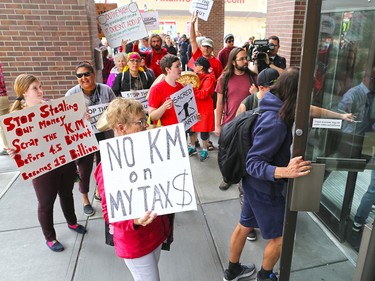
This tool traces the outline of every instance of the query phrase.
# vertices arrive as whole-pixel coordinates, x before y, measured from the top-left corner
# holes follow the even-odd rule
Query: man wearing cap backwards
[[[210,63],[211,67],[209,72],[213,71],[217,80],[219,76],[220,76],[223,70],[221,63],[218,59],[213,56],[213,42],[210,38],[205,38],[202,42],[200,48],[199,46],[196,39],[196,34],[194,29],[195,23],[197,20],[197,14],[193,13],[191,20],[190,31],[190,42],[192,50],[192,56],[194,60],[194,61],[198,58],[202,56],[206,58]]]
[[[224,41],[226,45],[223,49],[220,50],[217,57],[218,59],[221,63],[223,70],[227,64],[228,59],[230,51],[234,48],[235,48],[234,43],[234,35],[232,34],[228,34],[224,36]]]

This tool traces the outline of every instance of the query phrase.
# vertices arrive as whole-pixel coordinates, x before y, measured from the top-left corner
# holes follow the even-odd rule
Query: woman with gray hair
[[[122,52],[118,53],[117,53],[114,58],[115,62],[115,65],[111,70],[106,84],[110,87],[112,88],[114,82],[117,75],[122,72],[127,63],[127,61],[126,54]]]

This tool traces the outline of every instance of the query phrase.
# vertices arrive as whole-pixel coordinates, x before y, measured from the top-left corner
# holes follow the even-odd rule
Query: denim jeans
[[[362,198],[360,204],[358,208],[355,216],[354,221],[361,224],[365,224],[368,216],[372,208],[372,206],[375,202],[375,170],[372,170],[371,175],[371,180],[367,191]]]

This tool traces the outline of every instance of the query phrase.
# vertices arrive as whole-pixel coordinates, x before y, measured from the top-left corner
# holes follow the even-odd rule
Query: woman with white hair
[[[109,76],[106,83],[108,86],[112,88],[114,82],[117,75],[122,72],[127,63],[127,61],[126,54],[122,52],[121,53],[117,53],[114,58],[115,62],[115,66],[111,69]]]

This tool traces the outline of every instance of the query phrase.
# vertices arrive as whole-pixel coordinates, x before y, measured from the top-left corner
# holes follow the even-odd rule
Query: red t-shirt
[[[210,72],[214,71],[215,77],[217,80],[223,72],[223,69],[221,63],[218,59],[213,56],[207,60],[210,62],[211,67],[209,71]],[[203,56],[202,51],[198,48],[197,50],[192,56],[195,62],[199,57]]]
[[[249,90],[251,85],[248,73],[244,73],[243,75],[237,75],[235,74],[229,79],[227,89],[228,87],[228,104],[223,103],[223,111],[222,120],[221,124],[223,125],[234,119],[236,115],[237,110],[243,99],[244,99],[250,94]],[[221,77],[218,81],[216,88],[216,92],[224,95],[222,87],[223,82]]]
[[[170,96],[183,88],[183,85],[177,82],[175,87],[170,85],[164,80],[152,87],[149,94],[148,106],[156,109],[160,107]],[[178,122],[177,116],[173,106],[171,109],[167,109],[162,116],[160,120],[162,125],[165,126],[175,124],[179,123]]]
[[[163,47],[160,53],[157,53],[154,51],[143,52],[139,51],[138,45],[134,43],[133,47],[133,51],[136,52],[143,54],[146,56],[145,60],[148,67],[154,71],[156,79],[160,74],[162,74],[163,73],[161,68],[160,65],[160,60],[167,54],[167,50],[164,48]],[[151,55],[151,60],[150,58]]]

